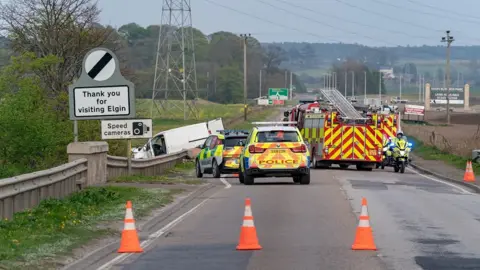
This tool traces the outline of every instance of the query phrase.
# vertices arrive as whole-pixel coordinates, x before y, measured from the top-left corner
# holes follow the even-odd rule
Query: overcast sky
[[[441,37],[445,35],[445,30],[450,30],[455,39],[454,45],[480,45],[480,12],[480,0],[403,0],[399,1],[385,0],[191,0],[193,26],[208,34],[218,31],[228,31],[236,33],[250,33],[262,42],[279,42],[286,41],[309,42],[333,42],[356,43],[375,46],[420,45],[439,45]],[[143,26],[154,24],[160,24],[163,0],[98,0],[102,11],[101,18],[103,24],[109,24],[118,27],[126,23],[135,22]]]

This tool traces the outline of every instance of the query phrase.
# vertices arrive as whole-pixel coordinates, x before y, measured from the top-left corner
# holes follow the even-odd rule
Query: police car
[[[207,138],[204,144],[200,146],[201,150],[196,159],[196,176],[199,178],[203,177],[203,173],[212,173],[214,178],[219,178],[221,174],[238,173],[239,169],[239,158],[249,132],[242,130],[219,130],[219,134],[211,135]]]
[[[255,125],[246,141],[246,145],[242,152],[240,159],[241,160],[239,177],[239,181],[246,185],[253,185],[255,178],[270,177],[293,177],[293,182],[305,185],[310,184],[310,154],[306,145],[297,127],[293,126],[285,126],[285,124],[296,124],[296,122],[281,122],[260,122],[252,123]]]

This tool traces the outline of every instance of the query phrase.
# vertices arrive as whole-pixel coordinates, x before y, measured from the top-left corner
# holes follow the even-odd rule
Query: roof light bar
[[[297,122],[295,121],[280,121],[276,122],[252,122],[253,125],[278,125],[293,124],[297,124]]]

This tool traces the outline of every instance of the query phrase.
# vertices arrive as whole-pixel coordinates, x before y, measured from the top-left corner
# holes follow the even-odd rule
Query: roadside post
[[[129,166],[129,174],[131,171],[131,139],[138,138],[152,138],[152,119],[140,119],[134,120],[136,117],[135,94],[135,88],[133,83],[124,78],[120,71],[120,65],[117,57],[111,50],[104,48],[95,48],[88,52],[83,59],[82,70],[79,79],[69,86],[69,108],[70,120],[74,120],[74,126],[75,142],[78,142],[78,120],[102,120],[102,140],[119,139],[126,139],[129,146],[127,155]]]

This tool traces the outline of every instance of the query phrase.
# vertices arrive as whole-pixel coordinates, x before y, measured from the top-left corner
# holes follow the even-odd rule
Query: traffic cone
[[[466,182],[475,182],[475,177],[473,171],[472,163],[471,161],[467,161],[466,170],[465,169],[464,180]]]
[[[250,198],[245,198],[245,211],[243,220],[243,224],[241,229],[238,246],[235,248],[238,250],[259,250],[263,248],[259,244],[251,208],[251,203]]]
[[[376,246],[374,242],[373,233],[369,221],[369,217],[368,213],[367,202],[365,198],[362,198],[362,207],[358,225],[354,242],[352,246],[352,250],[376,250]]]
[[[142,253],[143,249],[141,248],[137,232],[135,225],[135,221],[133,216],[132,205],[131,201],[127,201],[126,208],[126,213],[124,223],[124,228],[122,232],[120,247],[117,253]]]

